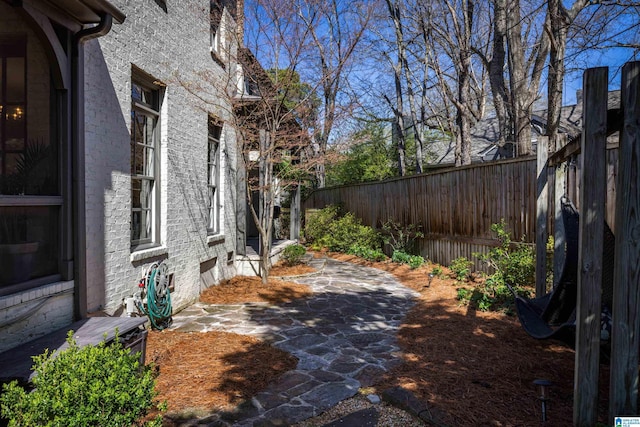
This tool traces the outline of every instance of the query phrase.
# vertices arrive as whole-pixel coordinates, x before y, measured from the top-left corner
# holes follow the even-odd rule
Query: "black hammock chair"
[[[578,211],[568,198],[563,197],[561,201],[562,217],[565,231],[566,247],[565,261],[560,279],[552,290],[544,296],[532,299],[528,299],[517,295],[514,290],[510,287],[515,297],[516,310],[523,329],[532,337],[538,339],[556,339],[573,348],[575,344],[577,291],[579,219]],[[613,293],[613,280],[615,239],[611,229],[604,223],[602,301],[601,325],[602,331],[601,336],[603,341],[609,341],[611,326],[611,312]]]

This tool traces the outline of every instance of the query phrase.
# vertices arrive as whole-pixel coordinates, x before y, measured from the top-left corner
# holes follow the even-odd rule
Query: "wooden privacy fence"
[[[352,212],[367,225],[378,227],[390,220],[400,224],[420,224],[425,235],[418,243],[422,255],[442,265],[449,265],[450,261],[461,256],[471,259],[473,252],[483,252],[497,243],[489,228],[503,217],[512,231],[515,241],[523,238],[530,243],[534,242],[535,224],[535,187],[536,161],[533,157],[468,166],[380,182],[359,184],[316,190],[303,202],[303,209],[322,208],[328,205],[339,205],[346,211]]]

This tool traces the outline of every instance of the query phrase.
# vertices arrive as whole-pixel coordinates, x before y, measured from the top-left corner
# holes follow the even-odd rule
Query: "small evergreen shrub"
[[[455,280],[462,281],[467,279],[471,271],[470,269],[473,264],[473,262],[469,260],[465,257],[460,257],[451,261],[449,268],[453,272]]]
[[[380,239],[378,234],[373,228],[361,224],[360,220],[354,216],[354,214],[349,212],[342,217],[332,222],[329,227],[327,235],[320,239],[326,246],[329,250],[333,251],[346,253],[351,246],[358,246],[366,248],[376,249],[380,247]]]
[[[378,232],[369,226],[362,225],[360,220],[356,218],[354,214],[349,212],[342,216],[339,216],[339,209],[335,206],[328,206],[309,215],[305,227],[305,237],[313,249],[319,249],[326,248],[332,251],[347,253],[353,245],[361,249],[368,248],[373,250],[380,249],[381,244],[381,240]]]
[[[320,249],[322,246],[318,247],[319,241],[328,234],[331,223],[335,221],[338,217],[339,210],[337,206],[331,205],[317,211],[310,212],[305,219],[304,234],[307,243],[316,249]]]
[[[365,259],[371,261],[382,261],[386,259],[386,255],[382,251],[381,249],[372,249],[368,247],[364,247],[356,245],[352,245],[349,250],[348,253]]]
[[[115,342],[109,345],[102,343],[96,346],[77,347],[70,331],[67,341],[70,347],[57,353],[55,359],[49,351],[33,358],[36,375],[33,380],[34,390],[29,393],[15,382],[3,385],[3,393],[0,397],[0,414],[9,421],[9,427],[29,426],[70,427],[98,426],[102,427],[161,426],[161,415],[146,423],[142,419],[154,405],[156,372],[153,367],[139,364],[139,355],[132,354],[119,343],[117,335]]]
[[[398,263],[404,264],[408,264],[412,269],[418,268],[424,264],[424,258],[418,255],[411,255],[405,252],[396,250],[392,255],[392,261]]]
[[[294,244],[286,247],[283,252],[282,256],[285,263],[290,266],[296,265],[301,263],[302,257],[306,254],[306,250],[304,246],[298,244]]]

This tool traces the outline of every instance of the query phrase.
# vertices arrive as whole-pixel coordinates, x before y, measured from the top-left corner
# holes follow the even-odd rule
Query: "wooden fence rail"
[[[303,203],[303,211],[322,208],[328,205],[339,205],[346,211],[352,212],[367,225],[378,227],[390,220],[400,224],[421,224],[425,237],[417,242],[422,255],[439,264],[448,265],[454,259],[463,256],[474,261],[476,270],[485,268],[471,254],[485,251],[497,244],[490,226],[504,219],[512,233],[513,240],[535,244],[536,232],[536,158],[530,157],[503,161],[479,164],[379,182],[358,184],[315,190]],[[615,175],[617,159],[617,149],[609,149],[606,157],[610,176],[608,192],[611,199],[607,206],[607,220],[613,227],[615,200]],[[566,174],[570,184],[579,188],[579,164],[573,163],[567,167],[575,172]],[[549,232],[553,234],[553,220],[548,221]],[[566,190],[570,194],[577,195],[578,191]],[[553,212],[553,199],[549,211]]]

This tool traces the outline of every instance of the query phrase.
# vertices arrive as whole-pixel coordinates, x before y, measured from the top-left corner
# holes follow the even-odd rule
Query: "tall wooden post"
[[[624,113],[624,124],[621,134],[618,164],[618,175],[616,209],[616,249],[614,283],[612,340],[610,383],[610,405],[609,409],[610,421],[616,416],[637,414],[638,385],[639,377],[638,369],[640,337],[640,319],[638,307],[640,303],[640,172],[640,73],[640,62],[631,62],[623,66],[621,102]]]
[[[301,221],[301,185],[297,184],[293,190],[293,194],[291,198],[290,211],[290,226],[289,237],[290,239],[298,241],[300,237]]]
[[[584,100],[581,152],[580,221],[579,227],[578,286],[576,326],[576,350],[575,357],[573,422],[575,426],[595,426],[597,419],[601,302],[602,256],[606,192],[606,141],[608,78],[608,67],[591,68],[585,72],[583,80]]]
[[[545,136],[539,138],[537,146],[537,204],[536,229],[536,297],[540,297],[546,294],[546,245],[548,237],[547,223],[548,221],[548,166],[547,168],[549,138]]]
[[[554,286],[558,284],[561,276],[565,258],[565,245],[566,241],[565,236],[564,225],[562,217],[562,206],[560,201],[562,196],[566,194],[566,181],[565,164],[560,164],[555,167],[554,210],[554,251],[553,268]],[[557,134],[555,137],[555,149],[556,151],[565,146],[568,142],[566,134]]]

